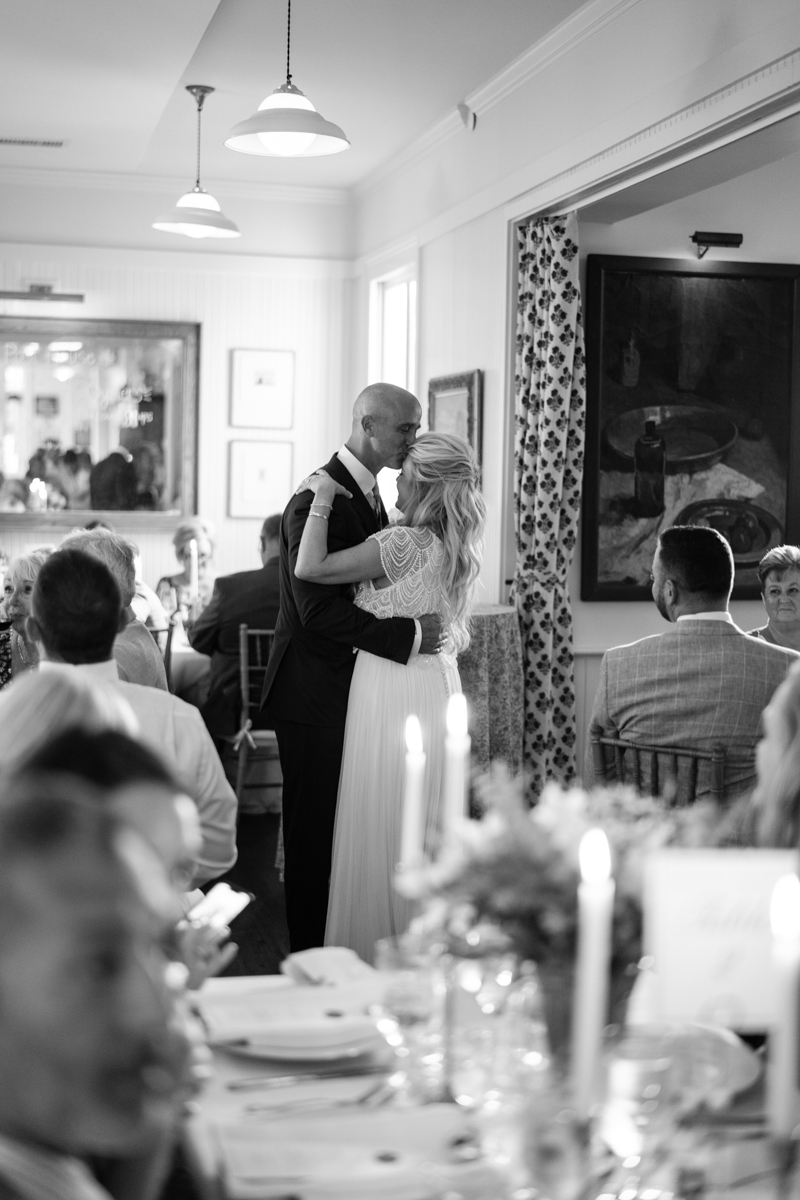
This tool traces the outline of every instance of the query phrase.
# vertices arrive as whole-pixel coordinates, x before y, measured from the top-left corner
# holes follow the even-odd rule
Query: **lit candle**
[[[451,832],[467,816],[467,801],[468,769],[471,743],[468,733],[468,718],[466,697],[461,692],[451,695],[448,703],[446,719],[447,733],[445,742],[444,807],[444,824],[445,834]]]
[[[574,1102],[579,1120],[588,1120],[594,1099],[601,1052],[602,1032],[606,1024],[611,952],[611,942],[615,885],[611,875],[611,859],[608,841],[602,829],[591,829],[583,836],[579,849],[579,861],[582,880],[578,889],[578,940],[572,1027],[572,1057]]]
[[[196,539],[192,538],[189,543],[190,561],[190,578],[189,587],[190,597],[193,601],[198,597],[199,591],[198,547]]]
[[[770,909],[770,919],[772,934],[772,959],[775,975],[776,1016],[774,1025],[769,1034],[768,1051],[767,1108],[769,1131],[774,1138],[784,1140],[790,1138],[799,1121],[797,1074],[798,1070],[798,1005],[800,982],[800,880],[796,874],[787,874],[777,881],[772,894]]]
[[[407,752],[405,758],[405,782],[402,818],[400,868],[405,869],[420,866],[423,857],[424,843],[423,787],[426,758],[424,751],[420,723],[416,716],[411,715],[406,719],[405,734]]]

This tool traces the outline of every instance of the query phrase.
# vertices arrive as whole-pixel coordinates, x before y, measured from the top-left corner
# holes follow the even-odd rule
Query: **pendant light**
[[[350,144],[341,128],[323,118],[303,92],[291,83],[290,56],[291,0],[288,0],[287,27],[287,80],[263,101],[254,115],[234,126],[225,142],[227,147],[244,153],[267,156],[290,157],[316,156],[336,153],[348,149]]]
[[[241,236],[238,227],[222,214],[218,201],[200,186],[201,114],[205,97],[216,89],[203,85],[187,85],[186,90],[195,97],[197,105],[197,166],[195,187],[179,198],[172,213],[153,222],[153,228],[166,232],[183,234],[193,238],[217,237],[232,238]]]

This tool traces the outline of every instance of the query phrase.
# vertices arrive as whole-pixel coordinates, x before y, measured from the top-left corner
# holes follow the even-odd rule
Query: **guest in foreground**
[[[226,779],[217,753],[198,711],[166,691],[121,681],[112,654],[114,639],[124,619],[120,591],[112,574],[102,562],[80,550],[69,548],[55,552],[41,569],[33,594],[29,632],[40,648],[42,674],[75,670],[94,682],[105,683],[117,691],[133,710],[143,740],[160,752],[198,806],[203,841],[194,884],[199,885],[220,875],[235,863],[236,798]]]
[[[328,519],[306,522],[294,571],[300,579],[329,584],[359,583],[354,604],[377,615],[415,617],[432,610],[441,613],[445,642],[438,658],[418,657],[405,666],[362,650],[358,653],[349,694],[342,766],[337,805],[326,944],[348,946],[370,962],[377,939],[403,933],[413,914],[413,904],[394,890],[393,879],[400,852],[405,720],[412,713],[420,719],[427,758],[425,789],[425,849],[429,855],[437,848],[442,828],[441,810],[446,706],[448,697],[461,689],[456,657],[469,643],[468,627],[474,587],[480,569],[485,509],[477,460],[468,443],[452,435],[433,432],[422,434],[410,448],[397,482],[402,520],[350,549],[328,553]],[[328,513],[347,496],[344,488],[322,472],[307,483],[315,495],[311,516]]]
[[[252,628],[275,629],[280,602],[279,557],[281,514],[273,514],[264,521],[259,540],[261,568],[217,578],[210,601],[189,631],[189,643],[196,650],[211,657],[209,696],[200,711],[214,739],[233,734],[239,729],[240,690],[239,661],[239,627],[243,622]],[[252,721],[255,728],[271,727],[264,714],[256,714]]]
[[[45,550],[37,550],[13,560],[4,580],[4,603],[6,616],[11,628],[3,632],[5,636],[0,637],[0,659],[4,663],[0,675],[0,686],[4,686],[10,679],[33,669],[39,661],[38,649],[28,636],[26,624],[30,611],[31,595],[38,572],[50,553]],[[10,657],[10,675],[8,670]]]
[[[675,526],[664,531],[659,538],[652,570],[652,596],[662,616],[674,626],[668,632],[608,650],[604,656],[590,726],[634,742],[708,750],[718,743],[725,747],[725,799],[750,791],[755,783],[755,752],[762,712],[798,656],[794,651],[748,636],[734,624],[728,608],[735,570],[729,543],[713,528]],[[709,794],[709,763],[700,762],[696,795],[700,797]],[[588,747],[584,780],[590,784],[594,772]],[[645,761],[644,787],[649,777],[649,764]]]
[[[104,806],[87,801],[87,786],[54,776],[21,776],[6,788],[0,812],[0,1010],[0,1194],[9,1200],[99,1200],[107,1196],[81,1160],[92,1154],[124,1159],[114,1173],[127,1175],[125,1193],[132,1200],[155,1198],[167,1165],[188,1074],[189,1046],[174,1024],[174,1000],[166,987],[166,962],[158,945],[175,915],[161,903],[129,840],[123,844],[118,826]]]
[[[772,549],[763,557],[759,565],[758,574],[762,590],[762,599],[768,618],[767,625],[751,631],[751,636],[756,636],[772,644],[800,652],[800,547],[784,545]]]
[[[61,544],[61,548],[70,547],[81,550],[104,562],[114,577],[120,590],[126,623],[114,640],[113,655],[117,663],[120,679],[145,686],[168,690],[163,658],[152,635],[136,616],[132,605],[136,588],[136,551],[132,544],[118,534],[108,530],[99,528],[91,530],[74,530]]]
[[[298,550],[314,496],[307,490],[291,499],[282,519],[280,555],[281,600],[274,642],[266,676],[262,704],[277,733],[283,778],[283,821],[287,918],[292,952],[324,943],[334,822],[342,755],[349,688],[354,666],[354,649],[361,649],[404,665],[417,653],[436,654],[442,621],[432,613],[415,620],[403,616],[380,619],[351,603],[351,585],[309,583],[294,573]],[[352,499],[339,498],[330,515],[328,538],[331,552],[358,545],[388,524],[375,479],[382,467],[400,468],[420,426],[421,408],[415,397],[403,389],[382,382],[366,388],[355,401],[350,438],[325,466],[325,471],[351,494]]]

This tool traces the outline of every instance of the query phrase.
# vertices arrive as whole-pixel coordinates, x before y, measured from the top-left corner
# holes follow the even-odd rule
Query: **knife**
[[[230,1091],[244,1091],[264,1088],[285,1087],[323,1079],[340,1079],[373,1075],[390,1075],[394,1069],[380,1064],[367,1064],[359,1067],[323,1069],[308,1073],[278,1076],[254,1076],[233,1080],[226,1085]]]

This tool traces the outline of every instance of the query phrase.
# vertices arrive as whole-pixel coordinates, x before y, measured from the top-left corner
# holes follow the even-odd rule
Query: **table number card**
[[[644,952],[653,956],[656,982],[653,987],[654,1019],[669,1021],[693,1021],[720,1024],[742,1031],[764,1031],[772,1025],[775,1014],[775,978],[771,959],[770,900],[775,883],[784,874],[798,870],[798,855],[795,851],[742,849],[700,850],[671,850],[655,851],[645,863],[644,914]]]

